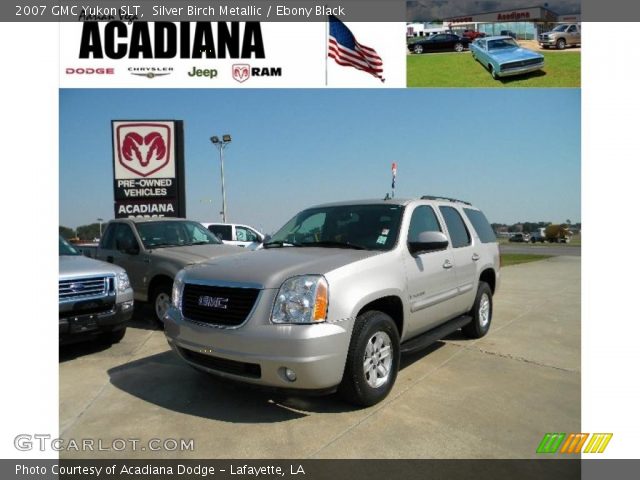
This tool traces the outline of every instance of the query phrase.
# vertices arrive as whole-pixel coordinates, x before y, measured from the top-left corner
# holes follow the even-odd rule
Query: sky
[[[61,89],[60,94],[59,211],[60,225],[75,227],[114,217],[111,129],[111,119],[130,120],[176,119],[184,121],[187,218],[209,222],[220,221],[221,195],[219,154],[209,140],[212,135],[232,134],[232,141],[225,151],[225,183],[227,199],[227,221],[251,225],[267,233],[272,233],[300,210],[319,203],[369,198],[382,198],[391,191],[391,163],[397,162],[396,198],[413,198],[428,194],[448,196],[469,201],[483,210],[491,222],[512,224],[519,221],[580,222],[580,89],[387,89],[383,90],[297,89]]]

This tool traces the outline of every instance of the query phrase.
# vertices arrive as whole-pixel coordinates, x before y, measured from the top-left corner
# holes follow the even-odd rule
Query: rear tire
[[[491,324],[493,308],[492,295],[491,288],[487,283],[480,281],[473,307],[469,314],[472,318],[471,322],[462,328],[462,332],[467,336],[471,338],[480,338],[486,335],[489,330]]]
[[[369,311],[357,317],[355,323],[352,334],[343,378],[338,390],[341,396],[348,402],[358,406],[368,407],[376,404],[383,400],[390,392],[397,377],[400,355],[399,334],[395,323],[387,314],[377,311]]]
[[[456,43],[454,46],[454,51],[458,52],[462,52],[464,49],[464,45],[461,43]]]

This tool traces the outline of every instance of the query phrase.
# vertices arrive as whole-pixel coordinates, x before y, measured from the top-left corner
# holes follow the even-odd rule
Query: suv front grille
[[[61,302],[81,300],[86,298],[106,296],[110,292],[114,291],[115,281],[113,277],[99,276],[88,278],[59,280],[59,301]]]
[[[212,325],[235,326],[242,324],[250,313],[257,299],[260,289],[208,286],[193,284],[185,284],[183,293],[182,306],[182,313],[187,319]]]

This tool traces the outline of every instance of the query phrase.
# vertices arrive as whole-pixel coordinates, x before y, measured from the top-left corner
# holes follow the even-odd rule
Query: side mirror
[[[412,255],[416,255],[422,253],[446,249],[449,243],[447,237],[441,232],[430,231],[428,232],[421,232],[418,236],[418,241],[409,241],[408,246],[409,250]]]
[[[272,237],[268,234],[267,234],[262,238],[261,243],[266,243],[270,241]]]

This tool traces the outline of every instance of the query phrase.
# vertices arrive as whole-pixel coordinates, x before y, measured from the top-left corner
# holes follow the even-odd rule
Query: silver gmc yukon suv
[[[165,316],[165,333],[172,348],[184,361],[200,370],[242,382],[309,393],[339,391],[347,401],[365,407],[381,401],[390,392],[398,373],[400,353],[421,349],[459,329],[473,339],[486,335],[492,319],[492,297],[499,283],[499,250],[494,233],[482,212],[465,201],[428,196],[412,200],[370,200],[322,205],[304,210],[292,218],[257,251],[207,261],[179,271],[172,288],[172,303]]]

